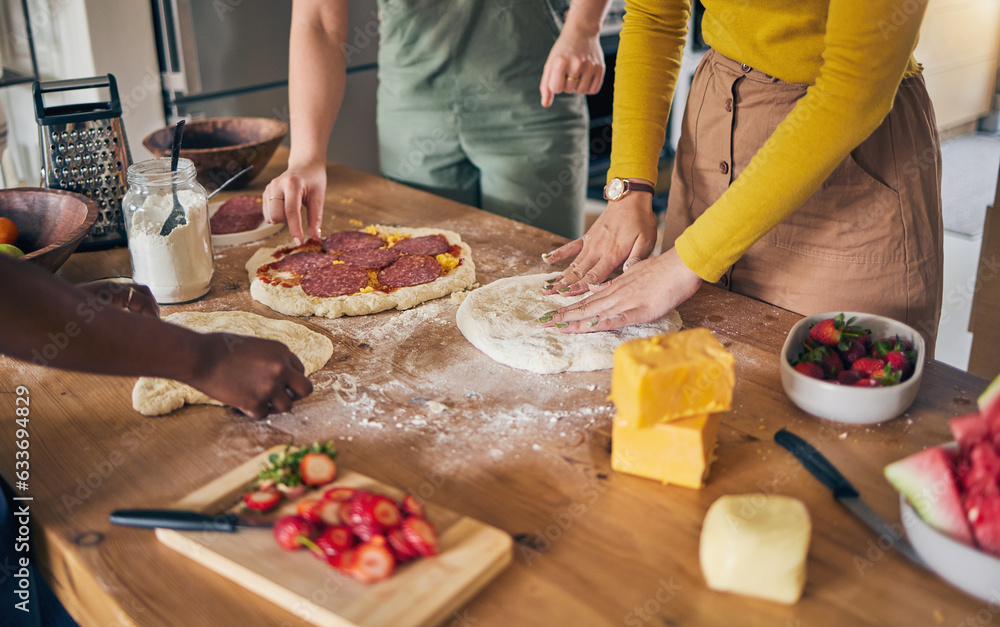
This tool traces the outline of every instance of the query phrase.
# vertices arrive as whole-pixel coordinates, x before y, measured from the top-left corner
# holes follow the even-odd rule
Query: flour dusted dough
[[[612,368],[614,348],[625,341],[680,330],[682,322],[678,313],[674,310],[656,322],[631,326],[623,329],[582,334],[566,334],[540,324],[537,319],[547,312],[582,300],[587,294],[574,297],[542,294],[540,290],[547,279],[559,275],[551,273],[501,279],[470,293],[457,312],[457,325],[469,342],[496,361],[515,368],[541,374],[575,371],[592,371]]]
[[[205,312],[179,312],[166,317],[165,321],[202,333],[225,332],[279,341],[285,344],[303,363],[307,376],[323,367],[332,355],[333,345],[330,339],[295,322],[272,319],[243,311]],[[134,410],[148,416],[166,414],[187,404],[222,404],[188,385],[169,379],[143,377],[137,381],[132,394]]]
[[[378,233],[397,233],[417,237],[436,234],[443,235],[451,245],[460,245],[462,263],[448,273],[429,283],[397,289],[387,293],[380,292],[360,293],[334,297],[315,297],[307,295],[299,285],[290,288],[266,283],[257,278],[257,272],[260,267],[275,260],[273,254],[279,247],[259,249],[249,260],[246,265],[251,284],[250,293],[255,300],[283,314],[297,316],[321,316],[331,318],[371,314],[394,308],[401,310],[409,309],[421,303],[465,289],[475,283],[475,266],[469,246],[463,242],[457,233],[443,229],[398,227],[383,225],[374,225]]]

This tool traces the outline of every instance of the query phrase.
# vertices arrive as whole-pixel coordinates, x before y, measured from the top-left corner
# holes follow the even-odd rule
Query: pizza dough
[[[463,242],[457,233],[443,229],[399,227],[375,224],[374,228],[378,233],[407,235],[413,239],[436,235],[442,235],[451,246],[459,245],[461,263],[430,282],[396,289],[388,292],[374,291],[327,297],[310,296],[304,292],[301,285],[284,286],[262,281],[258,276],[258,269],[276,260],[275,253],[282,248],[263,248],[254,253],[246,265],[251,283],[250,292],[254,299],[283,314],[297,316],[321,316],[332,318],[370,314],[394,308],[401,310],[409,309],[421,303],[465,289],[475,283],[475,266],[469,246]],[[357,242],[361,248],[350,247],[352,253],[366,257],[364,242]],[[427,246],[431,240],[420,240],[417,247]],[[374,258],[369,265],[376,265]]]
[[[614,348],[625,341],[680,330],[682,324],[679,314],[674,310],[656,322],[630,326],[622,329],[582,334],[565,334],[552,327],[546,327],[537,321],[545,313],[586,298],[587,294],[571,297],[541,294],[546,279],[559,275],[550,273],[500,279],[469,294],[456,314],[459,329],[470,343],[496,361],[515,368],[541,374],[575,371],[592,371],[612,368]]]
[[[202,333],[225,332],[279,341],[285,344],[302,362],[307,376],[323,367],[332,355],[333,345],[330,339],[295,322],[272,319],[242,311],[205,312],[180,312],[164,317],[165,321]],[[166,414],[187,404],[222,404],[188,385],[169,379],[143,377],[138,380],[133,390],[132,398],[134,409],[144,415],[151,416]]]

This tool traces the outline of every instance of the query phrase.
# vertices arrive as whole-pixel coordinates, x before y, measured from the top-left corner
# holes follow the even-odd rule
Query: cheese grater
[[[38,122],[43,165],[42,176],[45,186],[80,193],[95,201],[99,208],[99,215],[89,235],[78,249],[84,250],[124,245],[126,241],[121,202],[126,190],[126,172],[131,162],[131,155],[121,119],[122,111],[115,79],[111,73],[100,77],[34,83],[33,90],[36,117]],[[57,105],[46,107],[44,98],[48,94],[106,87],[110,94],[109,101]]]

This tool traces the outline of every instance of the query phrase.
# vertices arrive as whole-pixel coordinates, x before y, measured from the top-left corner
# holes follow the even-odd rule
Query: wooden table
[[[32,523],[39,565],[71,613],[83,625],[298,625],[301,620],[159,544],[151,532],[110,526],[107,515],[115,508],[167,506],[266,448],[290,440],[336,439],[344,465],[510,532],[515,538],[515,563],[454,617],[453,625],[957,625],[986,607],[896,556],[881,553],[869,532],[771,438],[783,426],[811,441],[843,470],[875,510],[898,523],[898,497],[881,476],[886,463],[948,438],[947,418],[969,412],[986,381],[936,362],[929,365],[918,398],[907,414],[884,425],[853,427],[821,421],[796,409],[782,392],[778,372],[778,349],[797,315],[707,285],[679,309],[686,326],[712,328],[736,356],[737,380],[733,410],[724,416],[710,481],[702,491],[667,486],[610,470],[610,371],[537,376],[496,364],[465,341],[454,324],[455,306],[445,298],[408,311],[353,318],[299,320],[332,338],[336,350],[326,369],[314,375],[315,392],[289,412],[260,422],[218,407],[187,407],[168,416],[148,419],[131,410],[130,391],[135,380],[45,370],[1,357],[0,408],[0,473],[13,481],[14,388],[23,384],[30,389]],[[814,523],[804,598],[792,607],[707,590],[698,567],[698,537],[705,510],[720,495],[751,492],[780,493],[805,501]],[[546,271],[538,256],[562,241],[551,234],[341,167],[330,166],[324,232],[358,226],[349,219],[453,229],[472,246],[481,285],[506,276]],[[218,253],[212,291],[201,301],[163,311],[241,309],[281,318],[250,298],[243,265],[257,245],[247,245]],[[62,273],[73,281],[130,273],[126,250],[73,255]],[[283,168],[283,151],[249,191],[256,192]],[[267,242],[272,245],[289,238],[285,230]]]

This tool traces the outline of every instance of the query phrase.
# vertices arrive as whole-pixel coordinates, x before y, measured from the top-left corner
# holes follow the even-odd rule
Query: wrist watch
[[[633,191],[638,191],[647,192],[655,195],[655,191],[654,187],[648,184],[615,177],[608,182],[604,189],[604,198],[609,201],[616,201],[620,200]]]

